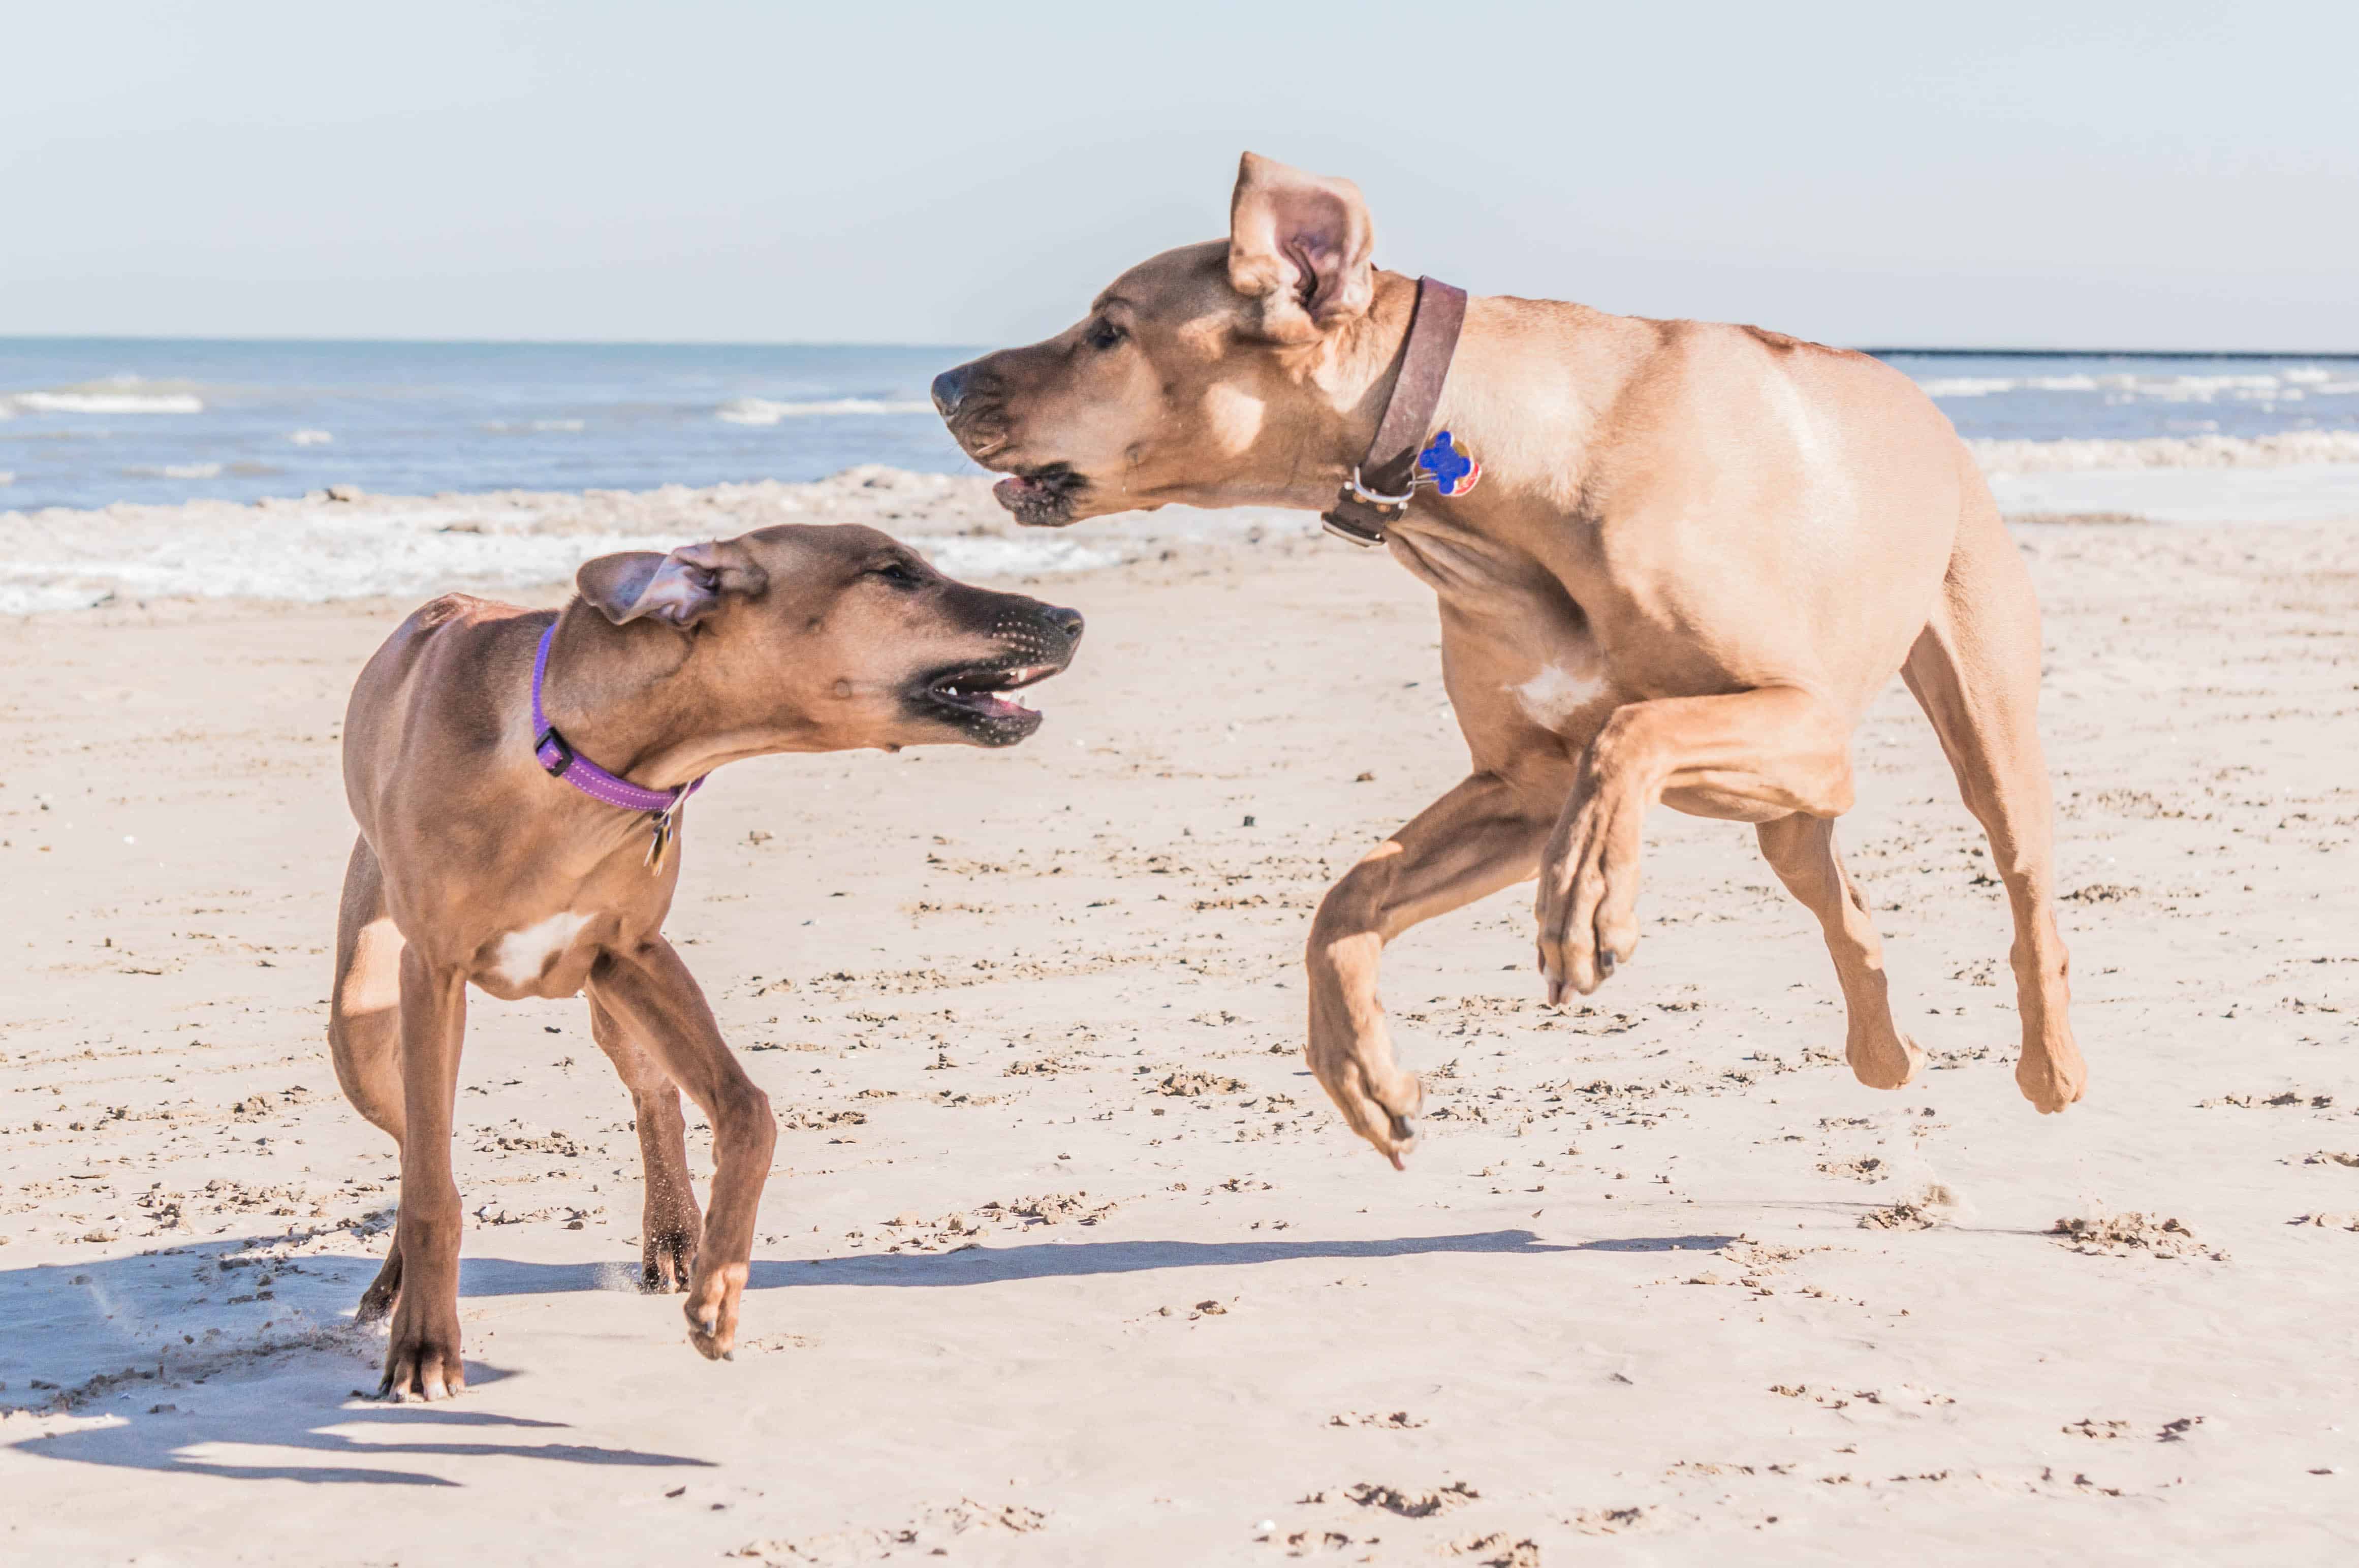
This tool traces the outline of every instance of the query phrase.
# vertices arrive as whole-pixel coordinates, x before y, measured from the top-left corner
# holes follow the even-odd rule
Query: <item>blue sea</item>
[[[931,376],[977,351],[957,346],[567,344],[0,338],[0,508],[297,496],[341,483],[380,494],[645,488],[766,479],[810,480],[863,463],[934,473],[975,473],[949,440],[926,399]],[[2359,357],[2004,354],[1891,351],[1885,356],[1925,386],[1969,439],[2187,442],[2190,453],[2307,430],[2359,440]]]
[[[926,397],[931,376],[977,351],[948,347],[253,342],[103,339],[0,339],[0,471],[14,477],[0,492],[0,506],[20,509],[299,495],[342,483],[377,494],[424,495],[508,488],[634,490],[761,479],[811,480],[858,463],[878,463],[924,472],[975,472],[948,438]]]

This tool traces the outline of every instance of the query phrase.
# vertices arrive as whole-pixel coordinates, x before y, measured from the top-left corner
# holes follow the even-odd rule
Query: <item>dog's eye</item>
[[[895,561],[872,569],[871,574],[899,587],[914,587],[921,583],[920,576],[904,561]]]
[[[1112,322],[1101,320],[1093,324],[1085,338],[1090,346],[1101,352],[1110,350],[1121,342],[1125,335],[1124,330]]]

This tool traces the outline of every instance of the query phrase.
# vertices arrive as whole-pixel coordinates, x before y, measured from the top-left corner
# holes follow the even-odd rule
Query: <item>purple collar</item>
[[[659,861],[679,810],[704,781],[701,778],[666,791],[639,787],[578,755],[549,722],[542,704],[546,668],[556,625],[553,621],[540,637],[536,656],[531,690],[531,713],[537,761],[550,777],[560,779],[592,799],[619,809],[653,813],[658,819],[649,855],[650,866]]]

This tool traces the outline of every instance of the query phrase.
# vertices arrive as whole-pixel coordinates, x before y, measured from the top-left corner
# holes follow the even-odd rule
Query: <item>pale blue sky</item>
[[[2180,3],[1653,5],[1128,5],[445,4],[111,4],[7,6],[0,26],[0,332],[977,343],[1028,338],[1065,324],[1121,266],[1162,247],[1221,234],[1236,154],[1245,147],[1364,185],[1386,265],[1488,291],[1576,299],[1611,310],[1744,320],[1841,343],[2359,349],[2359,4]]]

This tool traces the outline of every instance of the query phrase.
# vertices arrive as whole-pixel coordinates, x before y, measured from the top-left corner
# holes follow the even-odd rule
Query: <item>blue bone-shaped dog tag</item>
[[[1481,464],[1454,445],[1451,432],[1445,430],[1437,434],[1430,444],[1419,454],[1418,466],[1420,472],[1433,479],[1439,495],[1444,497],[1457,497],[1472,490],[1480,480]]]

